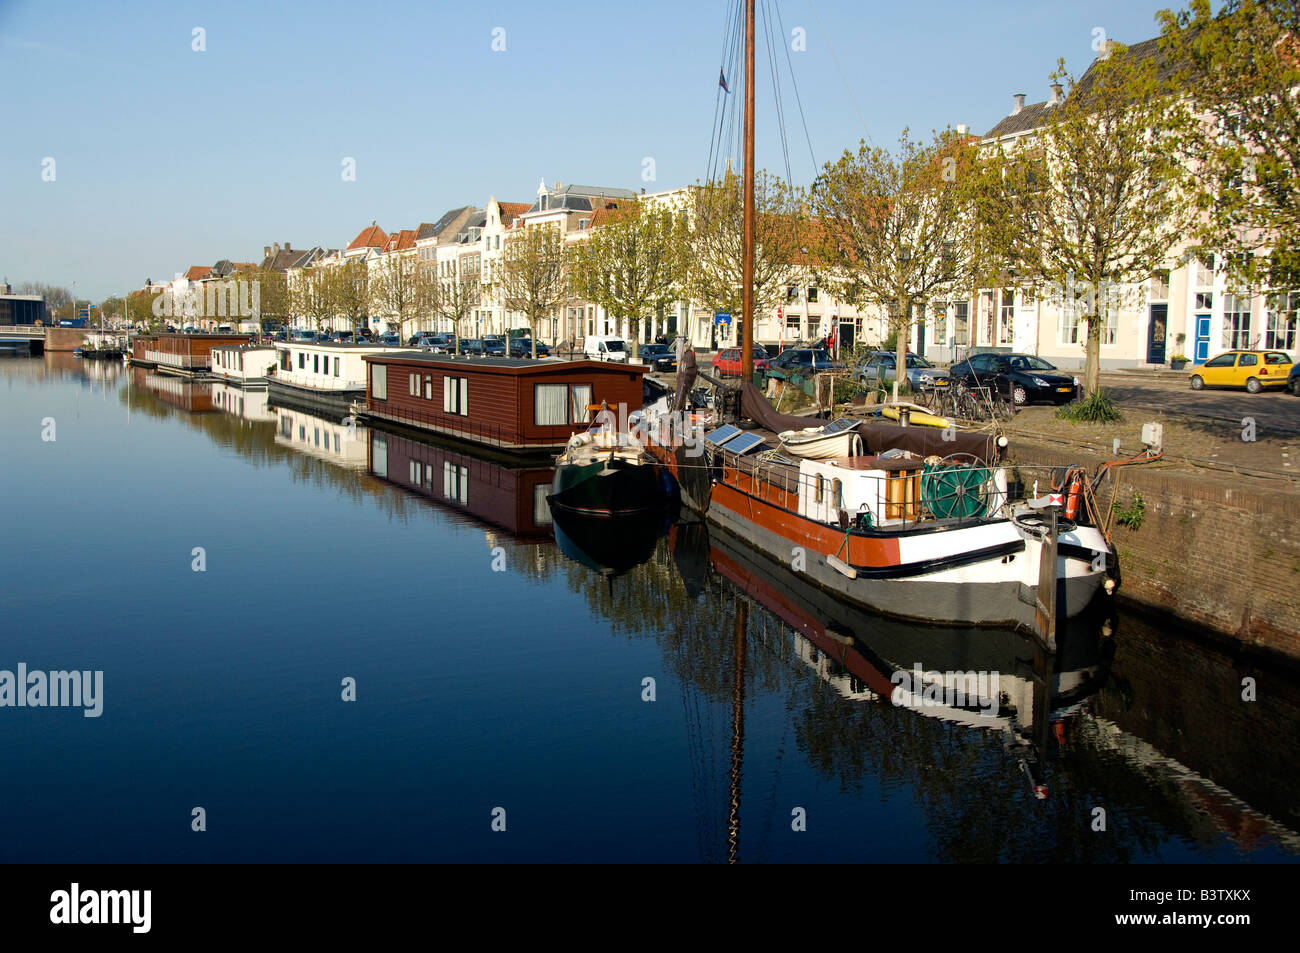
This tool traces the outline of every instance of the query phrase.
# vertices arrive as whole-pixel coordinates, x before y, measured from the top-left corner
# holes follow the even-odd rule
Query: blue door
[[[1196,336],[1194,356],[1194,363],[1201,364],[1208,360],[1209,353],[1211,315],[1196,315]]]

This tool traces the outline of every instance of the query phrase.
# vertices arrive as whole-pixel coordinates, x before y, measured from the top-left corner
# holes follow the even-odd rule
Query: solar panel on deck
[[[748,433],[736,438],[730,440],[725,447],[727,451],[742,455],[764,445],[764,436],[754,433]]]
[[[705,441],[716,446],[721,446],[734,438],[742,432],[738,427],[728,424],[713,431],[705,435]]]

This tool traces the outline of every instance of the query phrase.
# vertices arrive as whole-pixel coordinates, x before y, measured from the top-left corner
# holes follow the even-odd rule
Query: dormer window
[[[583,230],[587,228],[590,223],[590,219],[582,218],[578,222],[579,230]]]

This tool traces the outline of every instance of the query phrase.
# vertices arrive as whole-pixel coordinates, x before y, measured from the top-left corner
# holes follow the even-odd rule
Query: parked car
[[[389,333],[380,337],[378,343],[385,346],[398,347],[402,346],[400,336],[394,333]]]
[[[876,385],[891,385],[896,376],[896,354],[888,351],[875,351],[870,353],[855,370],[855,379],[863,384]],[[910,387],[914,390],[936,387],[945,387],[949,385],[948,373],[936,366],[920,355],[907,353],[905,374]]]
[[[969,386],[995,386],[1003,396],[1019,407],[1038,401],[1049,401],[1055,404],[1066,404],[1075,398],[1078,382],[1076,377],[1062,372],[1049,362],[1033,355],[993,353],[973,354],[965,360],[954,364],[947,371],[951,381],[960,380]]]
[[[1279,351],[1236,350],[1226,352],[1190,369],[1189,383],[1193,390],[1200,390],[1205,387],[1244,387],[1249,393],[1258,393],[1269,387],[1286,388],[1291,386],[1291,376],[1294,365],[1287,353]]]
[[[824,348],[791,348],[783,351],[769,362],[768,370],[804,374],[826,371],[843,371],[847,369],[845,365],[835,360],[830,351]]]
[[[307,343],[317,341],[317,334],[314,330],[294,329],[289,331],[288,341]]]
[[[677,371],[677,362],[675,353],[668,344],[656,343],[642,345],[639,349],[638,354],[639,361],[650,366],[653,371]]]
[[[586,359],[627,363],[629,358],[628,351],[626,344],[621,338],[611,335],[594,335],[585,337],[583,350]]]
[[[531,338],[516,337],[510,340],[509,351],[511,357],[518,358],[531,358],[533,345]],[[536,343],[536,353],[538,357],[549,356],[550,352],[548,346],[541,342]]]
[[[1287,388],[1294,396],[1300,396],[1300,364],[1293,364],[1287,379]]]
[[[484,355],[490,357],[505,357],[507,353],[507,345],[505,340],[499,335],[485,335],[481,340]]]
[[[726,375],[740,376],[743,372],[741,357],[741,348],[734,347],[724,349],[715,354],[712,361],[712,366],[715,373]],[[753,371],[768,370],[770,362],[769,354],[760,345],[754,345],[752,353]]]
[[[459,342],[459,354],[463,355],[482,356],[484,353],[482,341],[478,339],[466,338],[461,338]]]
[[[434,353],[452,353],[455,346],[455,337],[449,332],[436,332],[434,333],[427,333],[423,336],[419,346],[424,350]]]
[[[275,333],[273,339],[276,341],[281,341],[283,342],[288,340],[287,331],[282,330]]]

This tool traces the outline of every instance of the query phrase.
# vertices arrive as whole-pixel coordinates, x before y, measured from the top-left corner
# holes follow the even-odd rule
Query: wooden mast
[[[755,0],[745,0],[745,86],[743,167],[744,183],[743,239],[741,345],[740,366],[742,370],[742,381],[753,383],[753,314],[754,308],[753,291],[755,226],[754,219],[755,190],[754,155],[755,57]]]

